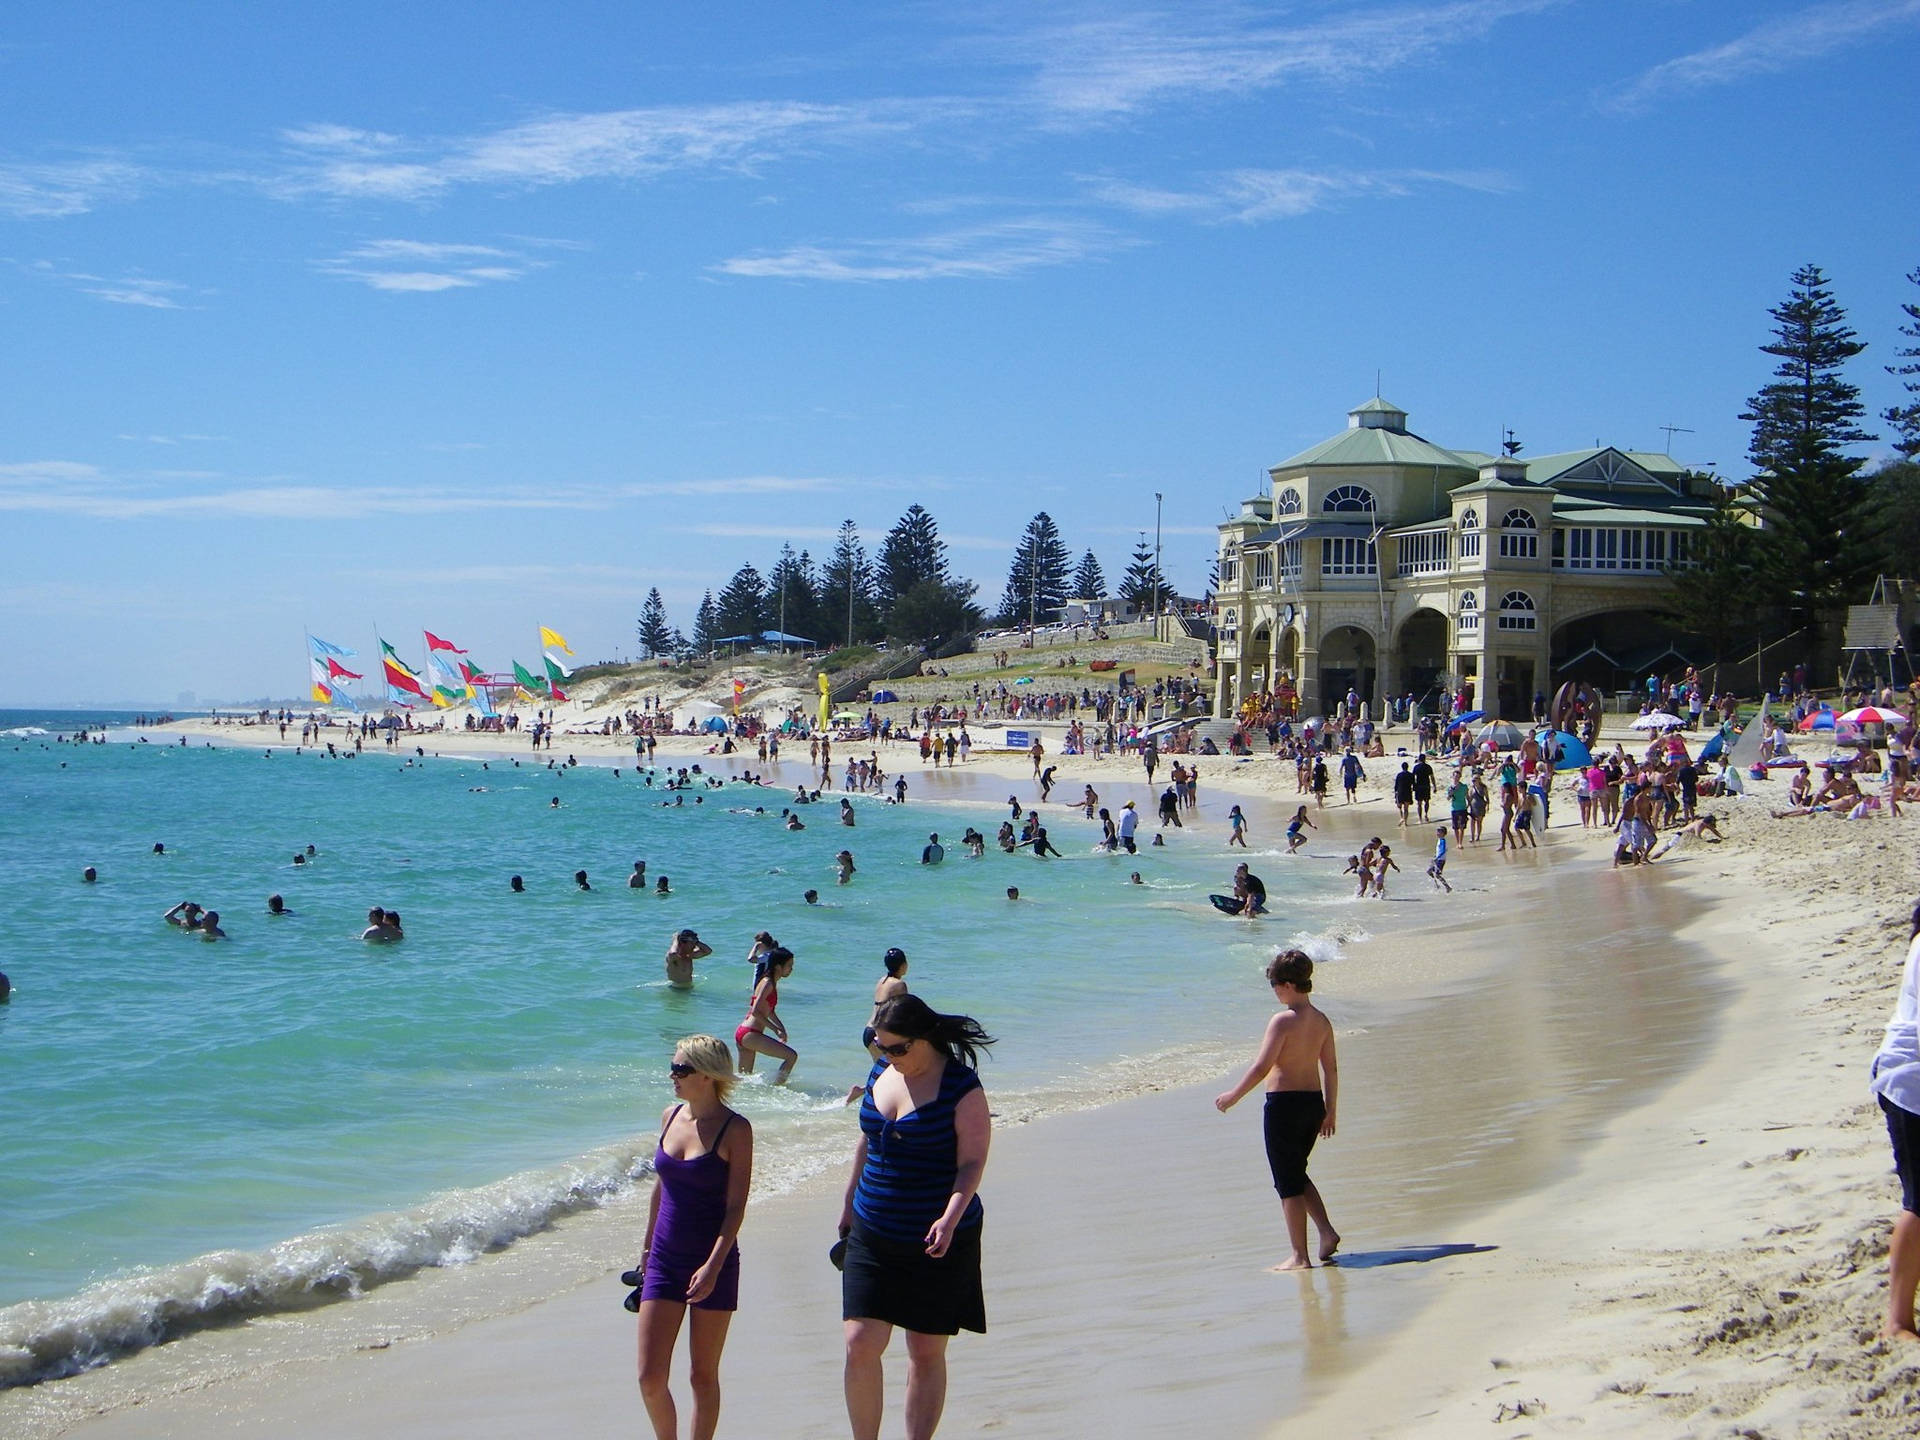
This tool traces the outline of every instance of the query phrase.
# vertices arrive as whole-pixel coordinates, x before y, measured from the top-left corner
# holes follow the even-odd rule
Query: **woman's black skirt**
[[[928,1257],[921,1242],[902,1242],[874,1234],[856,1217],[848,1241],[842,1278],[844,1319],[876,1319],[922,1334],[952,1335],[963,1329],[985,1333],[986,1323],[980,1266],[982,1225],[977,1224],[957,1230],[944,1257]]]

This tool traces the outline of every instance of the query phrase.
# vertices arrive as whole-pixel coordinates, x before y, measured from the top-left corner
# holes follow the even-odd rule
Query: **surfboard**
[[[1212,905],[1223,913],[1237,915],[1241,913],[1243,902],[1235,896],[1220,894],[1210,894],[1208,898]]]

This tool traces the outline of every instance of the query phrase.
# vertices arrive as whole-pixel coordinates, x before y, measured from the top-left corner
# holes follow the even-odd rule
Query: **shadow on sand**
[[[1456,1256],[1491,1252],[1499,1247],[1466,1243],[1453,1243],[1370,1251],[1339,1253],[1330,1263],[1344,1270],[1377,1268],[1395,1265],[1423,1263]]]

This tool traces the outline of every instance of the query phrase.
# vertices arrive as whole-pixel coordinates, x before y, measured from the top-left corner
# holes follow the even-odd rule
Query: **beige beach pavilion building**
[[[1353,693],[1378,717],[1385,701],[1408,696],[1430,712],[1453,687],[1470,686],[1475,707],[1512,720],[1528,717],[1534,697],[1572,679],[1612,692],[1628,689],[1649,669],[1667,670],[1696,656],[1676,622],[1662,611],[1673,571],[1688,565],[1692,542],[1712,508],[1710,480],[1690,473],[1665,454],[1600,447],[1526,459],[1444,448],[1408,430],[1407,413],[1377,396],[1349,413],[1347,429],[1271,468],[1266,493],[1242,501],[1237,515],[1219,525],[1216,716],[1234,716],[1245,699],[1288,679],[1300,694],[1302,716],[1330,713]]]

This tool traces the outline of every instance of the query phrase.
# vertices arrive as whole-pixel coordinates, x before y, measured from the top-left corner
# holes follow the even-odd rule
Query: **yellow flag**
[[[541,641],[542,647],[553,646],[570,655],[574,653],[563,636],[551,629],[540,626]]]

